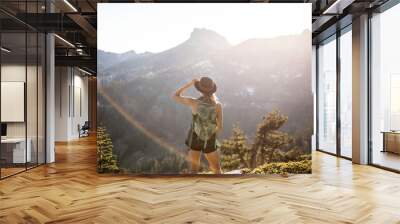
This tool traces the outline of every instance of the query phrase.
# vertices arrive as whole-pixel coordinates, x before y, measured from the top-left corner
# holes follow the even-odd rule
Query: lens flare
[[[123,116],[123,117],[128,123],[147,137],[151,139],[164,149],[177,155],[183,158],[187,161],[189,162],[189,160],[185,154],[180,150],[173,145],[169,143],[159,136],[153,133],[149,130],[129,113],[121,106],[109,95],[104,90],[99,84],[98,88],[98,92],[119,114]]]

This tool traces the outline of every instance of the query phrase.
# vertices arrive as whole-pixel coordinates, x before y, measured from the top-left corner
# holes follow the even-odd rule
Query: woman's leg
[[[200,151],[193,150],[189,150],[188,156],[188,160],[190,164],[189,163],[190,169],[192,174],[196,174],[197,173],[199,169],[200,159]]]
[[[221,170],[219,158],[219,154],[218,151],[216,151],[209,153],[205,153],[205,156],[208,161],[209,165],[211,169],[214,173],[215,174],[221,174]]]

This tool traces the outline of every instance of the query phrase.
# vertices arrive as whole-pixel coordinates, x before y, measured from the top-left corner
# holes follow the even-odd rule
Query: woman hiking
[[[192,173],[197,173],[199,168],[201,152],[203,152],[209,164],[210,168],[214,174],[220,174],[221,172],[219,157],[219,154],[217,150],[217,134],[222,133],[222,106],[217,100],[215,94],[217,87],[213,80],[208,77],[201,77],[200,80],[195,79],[178,89],[173,96],[174,100],[191,108],[192,112],[192,123],[185,143],[189,148],[188,159],[190,167]],[[201,97],[197,98],[182,96],[182,93],[191,87],[192,85],[201,93]]]

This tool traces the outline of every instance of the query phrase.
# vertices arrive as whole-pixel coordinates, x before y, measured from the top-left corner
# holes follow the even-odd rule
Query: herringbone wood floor
[[[314,153],[313,166],[314,171],[312,175],[299,175],[287,177],[273,176],[255,177],[213,178],[208,177],[162,178],[152,178],[125,176],[100,175],[95,172],[95,138],[87,138],[81,141],[57,145],[57,163],[40,167],[10,178],[0,181],[0,223],[368,223],[375,224],[400,223],[400,175],[381,170],[373,167],[353,165],[348,161],[320,153]]]

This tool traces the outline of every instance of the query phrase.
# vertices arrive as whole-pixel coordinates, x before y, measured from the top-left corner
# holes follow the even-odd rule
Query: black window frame
[[[352,160],[352,158],[345,156],[341,155],[341,129],[340,106],[340,86],[341,82],[340,51],[340,37],[346,33],[351,32],[352,28],[352,24],[351,22],[338,29],[334,33],[319,41],[316,45],[316,71],[315,75],[316,85],[316,124],[316,151],[322,152],[331,155],[348,160]],[[319,126],[319,106],[320,102],[319,91],[319,80],[320,82],[319,75],[319,53],[318,49],[323,42],[325,44],[331,41],[336,41],[336,153],[329,152],[319,147],[319,131],[320,133]],[[347,20],[350,18],[344,18]]]

